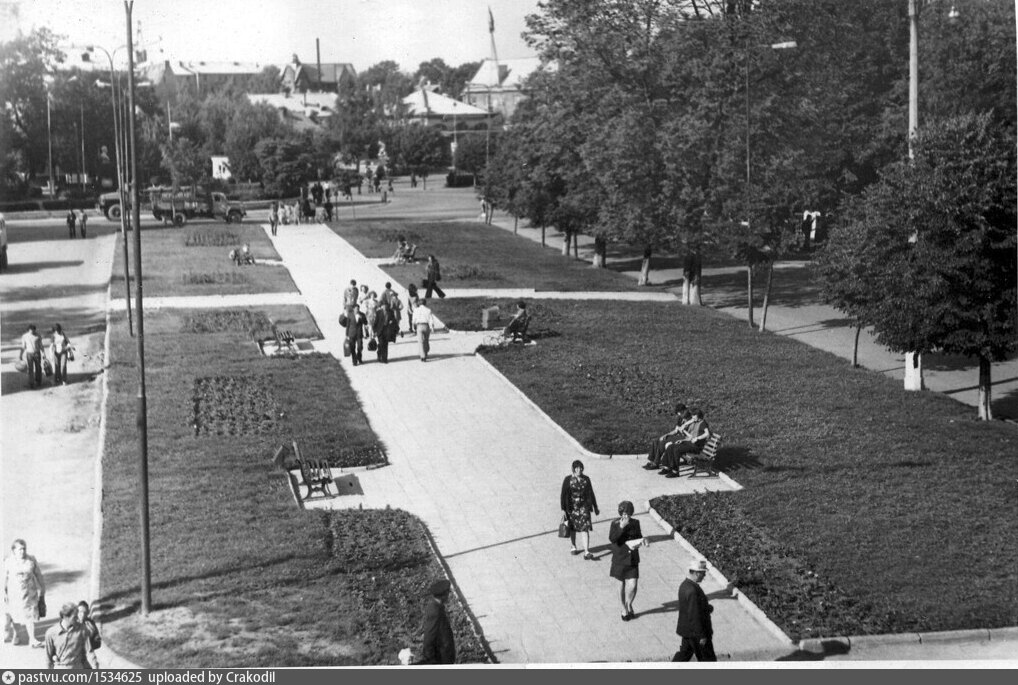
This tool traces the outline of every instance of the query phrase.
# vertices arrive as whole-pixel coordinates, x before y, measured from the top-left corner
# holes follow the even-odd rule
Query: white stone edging
[[[773,622],[766,615],[762,610],[743,593],[739,590],[701,553],[669,524],[660,515],[647,500],[646,507],[652,519],[688,552],[696,558],[704,560],[707,565],[708,573],[713,579],[723,587],[730,587],[735,600],[769,632],[789,647],[795,647],[796,643]]]

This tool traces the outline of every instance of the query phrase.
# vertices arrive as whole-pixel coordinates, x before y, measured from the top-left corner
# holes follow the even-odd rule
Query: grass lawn
[[[395,250],[398,235],[404,235],[408,241],[417,245],[418,264],[383,267],[400,284],[421,283],[428,254],[435,254],[441,265],[442,288],[532,288],[543,291],[619,291],[656,290],[660,288],[640,288],[629,277],[610,271],[593,269],[588,263],[566,258],[524,238],[517,237],[502,229],[480,223],[451,222],[361,221],[354,223],[333,224],[330,228],[370,258],[390,257]]]
[[[899,383],[787,338],[753,332],[742,322],[709,309],[650,303],[544,301],[534,303],[536,346],[484,351],[485,357],[585,446],[602,454],[645,452],[649,438],[671,429],[671,408],[677,400],[703,408],[713,429],[723,435],[720,465],[747,489],[704,504],[690,498],[667,498],[658,504],[687,537],[731,578],[743,580],[746,592],[792,637],[1010,626],[1018,624],[1018,458],[1018,428],[1005,422],[975,422],[972,409],[936,393],[904,393]],[[435,312],[453,328],[462,323],[476,326],[484,299],[436,302]],[[792,585],[779,566],[791,567],[794,577],[811,575],[809,585]]]
[[[144,293],[147,297],[217,295],[251,293],[297,292],[297,288],[285,268],[273,265],[235,266],[229,258],[229,252],[247,243],[256,259],[280,259],[264,230],[257,224],[194,223],[181,228],[171,227],[142,228],[142,246]],[[121,297],[124,290],[123,248],[118,239],[112,272],[113,294]],[[128,239],[133,263],[133,234],[128,234]]]
[[[103,625],[109,644],[126,657],[147,667],[242,667],[394,664],[403,646],[419,648],[424,588],[444,573],[422,522],[399,510],[336,511],[300,510],[294,503],[283,472],[273,468],[270,459],[276,447],[296,439],[307,457],[321,457],[327,449],[378,450],[378,443],[338,362],[330,357],[265,358],[252,340],[266,320],[283,321],[298,335],[319,333],[306,309],[265,307],[224,312],[159,310],[146,313],[146,359],[153,605],[149,619],[138,615],[139,558],[137,435],[134,425],[137,381],[133,340],[121,315],[112,323],[107,434],[103,481],[102,602],[110,608]],[[486,657],[463,606],[454,600],[450,606],[460,662],[482,662]]]

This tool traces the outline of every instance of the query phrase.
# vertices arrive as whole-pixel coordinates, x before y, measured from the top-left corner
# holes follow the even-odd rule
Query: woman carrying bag
[[[589,477],[583,474],[584,466],[581,461],[575,460],[572,464],[572,473],[563,480],[560,496],[560,503],[563,514],[563,520],[569,524],[572,547],[571,554],[576,555],[582,553],[577,547],[578,536],[583,548],[584,560],[590,560],[594,558],[589,549],[589,539],[592,528],[591,512],[599,516],[599,510]]]
[[[629,621],[635,617],[632,607],[637,591],[640,558],[638,547],[646,547],[648,543],[643,537],[639,521],[632,518],[635,510],[632,502],[624,501],[618,505],[619,519],[611,523],[609,538],[612,549],[612,562],[610,570],[610,576],[620,581],[620,598],[623,608],[622,621]]]

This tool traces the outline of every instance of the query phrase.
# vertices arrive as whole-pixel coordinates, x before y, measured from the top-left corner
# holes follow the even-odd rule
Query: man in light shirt
[[[95,662],[94,656],[86,627],[77,621],[77,606],[72,603],[66,603],[60,608],[60,621],[46,631],[44,643],[47,665],[48,669],[64,669],[85,670],[90,669]]]
[[[28,330],[21,338],[21,348],[19,357],[27,362],[27,370],[30,388],[35,388],[41,386],[42,380],[42,353],[43,345],[41,336],[37,332],[35,323],[29,325]]]
[[[420,358],[422,362],[426,362],[430,349],[430,334],[435,325],[433,313],[427,305],[427,299],[419,299],[416,303],[413,310],[414,314],[414,324],[416,329],[420,347]]]

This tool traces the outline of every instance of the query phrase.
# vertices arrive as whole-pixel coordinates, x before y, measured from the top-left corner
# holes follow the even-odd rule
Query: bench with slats
[[[693,477],[700,473],[703,473],[709,476],[716,476],[718,472],[715,466],[716,457],[721,439],[720,434],[712,434],[700,452],[686,455],[687,461],[694,468],[689,477]]]

